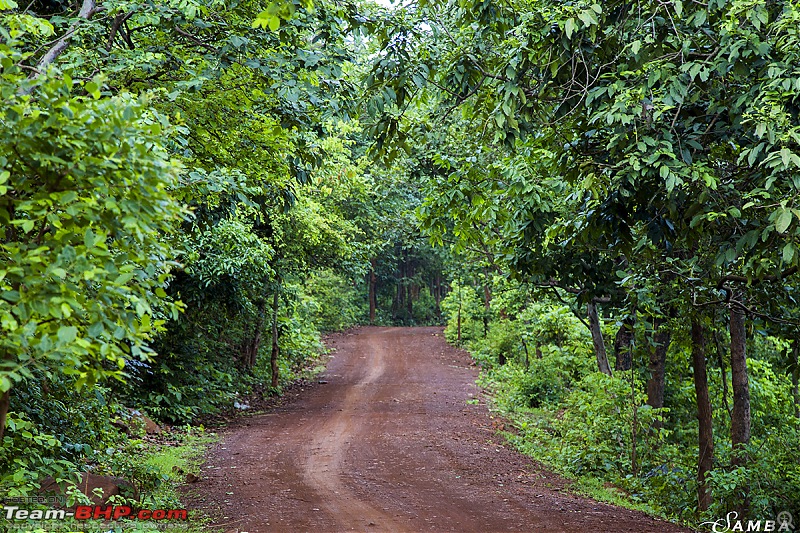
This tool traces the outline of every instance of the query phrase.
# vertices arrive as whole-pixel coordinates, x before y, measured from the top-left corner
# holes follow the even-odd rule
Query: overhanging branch
[[[58,39],[55,43],[37,63],[28,80],[33,79],[47,68],[51,64],[68,48],[71,38],[77,30],[82,20],[88,20],[98,11],[102,9],[97,6],[96,0],[83,0],[81,8],[78,14],[78,19],[62,37]],[[25,95],[30,94],[33,90],[33,85],[20,91],[21,94]]]
[[[785,278],[798,272],[798,266],[793,266],[788,268],[778,275],[772,275],[761,278],[755,278],[751,280],[744,276],[729,274],[721,278],[718,283],[716,288],[719,290],[725,290],[725,284],[728,282],[737,282],[746,283],[751,281],[752,283],[769,282],[774,282]]]

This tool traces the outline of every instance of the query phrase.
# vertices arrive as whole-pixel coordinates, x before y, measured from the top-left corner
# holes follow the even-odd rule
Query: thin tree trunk
[[[491,302],[491,294],[490,289],[488,285],[484,285],[483,289],[484,295],[484,312],[483,316],[484,336],[487,336],[489,332],[489,325]]]
[[[587,306],[587,310],[591,334],[599,371],[611,376],[612,372],[608,360],[605,346],[600,327],[599,319],[596,306],[592,301]]]
[[[491,291],[489,285],[489,279],[488,270],[484,267],[483,271],[484,275],[483,291],[484,295],[484,311],[483,320],[484,332],[484,336],[487,336],[489,332],[489,324],[491,304]]]
[[[255,364],[257,358],[257,354],[259,349],[264,325],[264,320],[266,309],[266,301],[262,299],[256,303],[257,309],[257,314],[252,333],[242,344],[241,363],[247,368],[252,368]]]
[[[413,319],[413,287],[411,283],[408,283],[406,290],[406,309],[409,321]]]
[[[615,354],[615,371],[626,371],[631,369],[632,363],[632,346],[634,339],[634,319],[628,316],[623,322],[619,329],[615,338],[614,348]]]
[[[744,312],[739,306],[732,306],[730,314],[731,363],[733,402],[731,421],[732,466],[745,466],[748,461],[746,447],[750,440],[751,428],[751,413],[749,383],[747,370],[745,316]],[[745,496],[739,504],[737,510],[742,518],[749,515],[749,494],[748,487],[744,486]]]
[[[749,443],[751,428],[750,397],[746,358],[746,343],[745,316],[743,310],[737,307],[732,307],[730,317],[731,357],[731,363],[733,398],[733,405],[731,425],[731,440],[734,453],[734,465],[743,465],[746,461],[745,453],[741,448]]]
[[[441,281],[440,276],[438,273],[435,278],[434,297],[435,299],[436,315],[438,319],[441,315],[440,303],[441,301]]]
[[[655,345],[650,351],[648,368],[650,376],[647,382],[647,404],[656,409],[664,408],[665,369],[666,356],[671,340],[671,332],[664,327],[664,321],[657,320],[655,326],[655,332],[653,338]],[[664,423],[659,419],[653,423],[653,429],[661,429]]]
[[[631,398],[632,417],[631,430],[631,471],[634,476],[638,477],[638,466],[637,443],[638,413],[638,408],[636,400],[636,382],[634,372],[630,372]]]
[[[262,299],[257,302],[257,308],[258,314],[252,340],[249,351],[248,366],[251,368],[255,366],[257,358],[263,331],[264,329],[264,322],[266,311],[266,301]]]
[[[377,304],[376,295],[377,277],[375,272],[376,264],[376,259],[370,259],[369,288],[369,320],[370,324],[374,324],[376,320],[376,314]]]
[[[271,369],[271,385],[273,389],[277,389],[279,384],[279,341],[278,334],[279,330],[278,325],[279,295],[277,287],[273,295],[272,310],[272,328],[271,326],[272,343],[270,359]]]
[[[709,396],[706,362],[706,344],[704,328],[697,318],[693,318],[691,326],[692,356],[694,372],[694,380],[697,403],[697,415],[699,424],[698,441],[698,461],[697,478],[698,510],[703,511],[707,510],[712,502],[710,488],[707,483],[706,476],[712,470],[714,453],[712,411]]]
[[[525,355],[524,362],[524,366],[525,370],[529,370],[530,362],[529,351],[527,343],[524,338],[521,339],[523,346]]]
[[[718,363],[720,370],[723,391],[722,392],[723,406],[730,417],[731,415],[731,409],[728,400],[729,393],[728,388],[727,373],[725,364],[724,349],[718,331],[715,331],[713,335],[715,342],[717,353]]]
[[[462,344],[462,291],[461,286],[459,281],[458,307],[457,318],[457,345],[460,347]]]
[[[398,265],[396,279],[397,285],[395,303],[393,307],[393,319],[396,319],[402,311],[404,304],[404,289],[405,267],[404,263],[401,261]]]
[[[10,405],[10,390],[4,392],[0,398],[0,443],[2,443],[4,436],[5,429],[7,417]]]
[[[799,388],[800,380],[800,360],[799,356],[800,352],[800,343],[795,339],[792,344],[793,362],[794,366],[792,374],[792,390],[795,406],[795,416],[800,419],[800,392]]]

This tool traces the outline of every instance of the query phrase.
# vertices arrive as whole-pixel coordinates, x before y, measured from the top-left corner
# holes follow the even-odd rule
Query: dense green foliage
[[[562,3],[545,0],[410,2],[391,10],[355,0],[202,1],[132,3],[125,0],[62,2],[0,0],[0,491],[31,495],[47,475],[70,480],[83,468],[127,474],[155,490],[158,473],[105,451],[142,445],[116,429],[134,407],[166,423],[185,424],[235,407],[252,395],[277,394],[324,350],[322,334],[362,323],[414,325],[447,321],[446,338],[473,351],[498,408],[514,419],[518,445],[588,484],[609,482],[642,506],[693,524],[737,510],[743,518],[770,519],[782,510],[799,511],[800,319],[796,302],[800,264],[799,6],[791,2]]]

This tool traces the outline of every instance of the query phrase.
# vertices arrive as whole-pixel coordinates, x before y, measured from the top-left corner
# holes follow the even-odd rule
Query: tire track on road
[[[315,433],[305,451],[304,477],[324,498],[324,510],[336,518],[343,529],[360,530],[366,527],[375,527],[385,531],[402,532],[409,531],[388,514],[364,501],[343,482],[343,478],[351,477],[344,464],[345,453],[350,446],[357,441],[363,427],[356,423],[363,419],[358,413],[372,404],[378,387],[377,381],[384,374],[386,350],[383,342],[374,342],[370,344],[373,351],[366,357],[367,373],[356,383],[350,384],[344,397],[338,405],[334,405],[334,413]]]

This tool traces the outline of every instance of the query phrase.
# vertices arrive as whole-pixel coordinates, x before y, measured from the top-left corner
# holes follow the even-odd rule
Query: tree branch
[[[112,24],[110,29],[110,33],[106,48],[110,52],[116,38],[117,33],[121,31],[123,24],[134,14],[131,12],[126,14],[124,13],[119,13],[115,16]],[[123,37],[127,42],[128,40],[124,34]]]
[[[131,33],[128,27],[128,23],[127,22],[130,17],[133,13],[132,11],[127,18],[124,19],[120,28],[120,32],[123,38],[128,46],[130,50],[134,50],[135,46],[132,40]]]
[[[181,29],[181,28],[175,25],[175,31],[181,35],[182,35],[198,46],[202,47],[216,54],[219,54],[219,49],[203,41],[194,35]]]
[[[793,266],[788,268],[778,275],[772,275],[761,278],[754,278],[751,283],[770,282],[774,282],[792,275],[798,272],[798,266]],[[716,288],[719,290],[725,290],[724,284],[730,281],[746,283],[750,281],[747,277],[733,274],[729,274],[722,277],[717,284]]]
[[[563,300],[562,296],[558,293],[557,286],[549,286],[555,296],[559,301],[563,305],[568,308],[573,315],[588,329],[591,330],[591,326],[573,307]]]
[[[102,9],[96,5],[96,0],[84,0],[78,15],[79,20],[75,22],[65,34],[55,42],[55,43],[41,59],[37,62],[34,72],[29,76],[29,80],[33,79],[47,68],[52,63],[68,48],[71,38],[77,30],[81,21],[89,20],[96,12]],[[20,94],[27,95],[33,91],[34,87],[30,86],[20,91]]]
[[[37,70],[41,71],[54,61],[59,55],[65,51],[68,46],[70,37],[72,36],[77,28],[79,21],[77,21],[64,36],[58,40],[54,46],[48,51],[36,65]],[[84,0],[78,15],[78,19],[89,20],[94,13],[99,11],[95,0]]]

